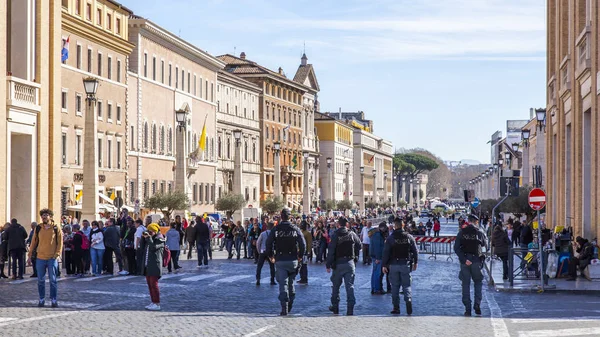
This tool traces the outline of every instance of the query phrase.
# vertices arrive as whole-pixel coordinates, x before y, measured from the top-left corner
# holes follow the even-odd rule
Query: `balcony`
[[[9,92],[7,96],[7,104],[9,108],[13,108],[21,110],[25,110],[35,112],[41,112],[40,99],[40,85],[37,83],[31,82],[12,76],[7,76],[7,87]]]

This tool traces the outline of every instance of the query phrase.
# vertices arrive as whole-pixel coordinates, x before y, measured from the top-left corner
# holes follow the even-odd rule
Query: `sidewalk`
[[[600,280],[597,279],[589,281],[579,276],[576,281],[568,281],[563,278],[548,279],[548,285],[544,287],[544,292],[559,292],[581,294],[600,294]],[[495,260],[492,264],[493,269],[492,273],[495,289],[496,291],[505,292],[540,292],[540,279],[524,279],[520,276],[514,280],[512,288],[508,280],[504,281],[502,279],[502,262],[499,260]],[[486,269],[489,270],[489,262],[486,262]]]

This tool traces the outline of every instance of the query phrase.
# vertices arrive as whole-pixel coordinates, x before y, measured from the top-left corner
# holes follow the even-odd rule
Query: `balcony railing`
[[[41,109],[39,95],[40,97],[40,85],[36,83],[27,81],[13,76],[7,76],[7,84],[9,92],[7,99],[7,105],[39,112]]]

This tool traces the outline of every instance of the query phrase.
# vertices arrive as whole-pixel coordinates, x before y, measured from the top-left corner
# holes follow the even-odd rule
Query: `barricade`
[[[447,255],[447,261],[453,261],[452,255],[454,254],[453,245],[456,238],[455,236],[438,237],[422,236],[415,236],[420,255],[421,254],[430,254],[429,259],[437,259],[437,255]]]

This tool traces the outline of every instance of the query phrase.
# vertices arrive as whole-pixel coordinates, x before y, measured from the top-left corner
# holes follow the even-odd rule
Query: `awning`
[[[113,203],[113,200],[109,197],[102,193],[98,192],[98,196],[105,201],[111,204]]]
[[[115,211],[116,209],[113,205],[109,204],[99,204],[98,207],[97,211],[98,213],[108,211]],[[81,212],[82,210],[82,206],[83,205],[79,204],[77,205],[67,206],[66,210],[70,211]]]

